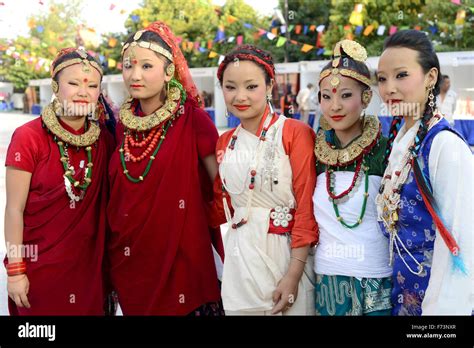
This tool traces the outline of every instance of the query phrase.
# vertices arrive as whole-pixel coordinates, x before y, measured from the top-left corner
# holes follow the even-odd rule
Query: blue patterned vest
[[[435,224],[423,201],[412,170],[401,190],[398,229],[398,235],[403,245],[395,239],[394,246],[392,305],[392,315],[422,315],[421,306],[430,277],[433,252],[436,230]],[[448,130],[453,132],[462,138],[456,131],[452,129],[444,118],[430,129],[422,143],[418,154],[420,166],[431,188],[429,169],[429,155],[433,139],[441,131]],[[406,267],[405,262],[414,272],[418,272],[417,264],[404,248],[404,246],[419,264],[423,265],[423,271],[418,275],[414,274]],[[389,236],[382,222],[381,227],[384,235]],[[397,250],[397,245],[400,252],[400,256]]]

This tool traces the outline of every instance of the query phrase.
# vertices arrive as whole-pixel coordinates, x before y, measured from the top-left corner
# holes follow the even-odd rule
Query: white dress
[[[278,120],[269,128],[262,149],[257,153],[259,137],[241,128],[233,151],[227,148],[219,169],[221,180],[225,181],[235,214],[229,222],[229,229],[224,238],[225,257],[222,280],[222,299],[226,314],[255,315],[269,314],[274,305],[272,295],[278,284],[289,268],[291,247],[289,234],[280,235],[268,233],[271,221],[270,216],[271,210],[277,207],[297,208],[292,186],[292,173],[289,157],[285,152],[282,140],[282,131],[286,117],[280,116]],[[284,312],[283,315],[314,315],[314,278],[312,270],[312,257],[308,256],[304,272],[298,286],[298,292],[296,300],[290,309]],[[246,216],[249,199],[250,169],[252,163],[258,163],[252,199],[249,208],[248,222],[237,229],[231,229],[232,223],[237,223]],[[272,179],[278,176],[278,184],[274,184]]]

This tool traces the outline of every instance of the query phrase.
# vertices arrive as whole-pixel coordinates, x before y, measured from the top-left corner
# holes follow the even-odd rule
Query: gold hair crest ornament
[[[173,62],[173,57],[172,53],[159,45],[155,43],[144,41],[138,41],[142,35],[145,31],[146,30],[141,30],[136,32],[133,38],[134,41],[130,43],[127,43],[123,46],[121,54],[123,57],[124,51],[130,47],[134,47],[136,46],[152,50],[153,51],[162,55],[168,59],[172,62]]]
[[[340,61],[342,57],[342,53],[341,48],[351,59],[361,62],[365,62],[367,55],[365,48],[355,41],[349,40],[342,40],[335,45],[333,54],[332,69],[328,69],[323,71],[320,76],[319,85],[323,79],[331,75],[330,83],[333,88],[333,92],[334,94],[340,83],[339,75],[352,78],[370,87],[370,79],[353,70],[340,68]]]

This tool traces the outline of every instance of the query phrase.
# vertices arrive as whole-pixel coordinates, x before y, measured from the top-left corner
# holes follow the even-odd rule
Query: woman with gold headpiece
[[[355,41],[345,40],[337,43],[334,49],[332,61],[322,69],[319,81],[320,91],[318,95],[323,113],[320,130],[317,135],[315,149],[318,179],[313,199],[315,216],[320,228],[320,239],[316,252],[314,265],[316,276],[316,315],[390,315],[391,268],[389,262],[386,239],[382,235],[378,226],[375,199],[384,170],[383,162],[386,144],[386,139],[381,136],[381,127],[377,117],[366,115],[364,110],[370,102],[372,95],[369,70],[364,62],[367,58],[365,49]]]
[[[222,258],[222,244],[218,230],[209,230],[206,215],[207,204],[212,200],[212,182],[217,172],[217,164],[214,154],[218,133],[211,119],[200,106],[197,90],[192,79],[186,62],[170,29],[163,22],[155,22],[145,29],[137,32],[126,41],[122,52],[124,81],[131,97],[121,108],[117,134],[118,146],[111,159],[109,173],[111,184],[111,192],[108,214],[111,230],[108,246],[111,279],[124,315],[218,315],[220,296],[215,261]],[[214,251],[211,242],[216,246]]]
[[[221,63],[217,73],[223,92],[227,110],[238,117],[241,122],[239,126],[226,132],[220,137],[216,148],[219,158],[219,176],[215,186],[216,195],[224,198],[216,201],[216,219],[220,216],[228,222],[229,229],[225,237],[226,258],[224,262],[222,284],[222,298],[226,315],[314,315],[314,295],[311,247],[316,244],[318,236],[317,225],[313,215],[312,199],[315,183],[314,132],[310,127],[297,120],[289,119],[276,113],[273,108],[271,95],[275,80],[275,67],[270,54],[252,45],[241,45],[229,52]]]
[[[100,91],[102,72],[100,65],[86,52],[74,48],[62,49],[52,64],[52,88],[55,95],[54,101],[45,107],[40,117],[16,129],[7,152],[6,167],[6,184],[7,200],[5,218],[5,237],[7,245],[7,256],[5,260],[8,276],[9,311],[13,315],[103,315],[103,301],[102,265],[105,241],[105,216],[107,192],[106,169],[109,156],[114,146],[113,134],[114,118]]]

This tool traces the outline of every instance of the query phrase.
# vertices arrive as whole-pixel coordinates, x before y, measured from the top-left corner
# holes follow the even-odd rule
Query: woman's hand
[[[25,273],[20,275],[12,276],[8,276],[7,287],[8,294],[10,298],[14,301],[17,307],[22,307],[31,308],[27,297],[29,290],[29,281]]]
[[[277,314],[290,308],[296,300],[297,296],[298,288],[298,284],[300,279],[296,277],[289,274],[286,274],[280,281],[277,286],[277,287],[273,293],[273,301],[275,304],[272,310],[272,314]]]

